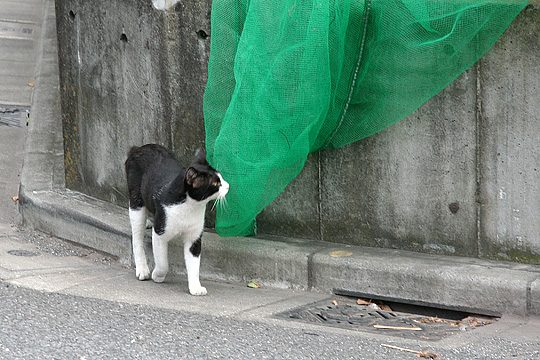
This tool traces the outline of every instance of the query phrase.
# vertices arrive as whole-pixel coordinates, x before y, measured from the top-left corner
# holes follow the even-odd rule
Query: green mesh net
[[[231,185],[226,206],[217,208],[216,230],[223,236],[252,235],[256,230],[256,215],[269,205],[301,171],[309,153],[324,148],[337,148],[377,133],[407,116],[444,88],[488,51],[526,4],[527,0],[295,0],[213,0],[211,25],[211,49],[208,79],[204,101],[206,144],[209,162],[219,170]]]

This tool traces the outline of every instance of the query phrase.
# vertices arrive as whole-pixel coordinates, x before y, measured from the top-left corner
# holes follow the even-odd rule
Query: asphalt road
[[[53,293],[45,293],[0,282],[0,359],[255,359],[414,359],[415,355],[381,347],[382,338],[360,333],[355,335],[330,332],[324,326],[316,330],[311,329],[293,328],[257,321],[245,321],[229,317],[219,317],[202,314],[156,308]],[[490,336],[470,343],[462,340],[442,347],[435,342],[430,350],[435,351],[441,359],[540,359],[540,343],[536,341],[519,341]]]

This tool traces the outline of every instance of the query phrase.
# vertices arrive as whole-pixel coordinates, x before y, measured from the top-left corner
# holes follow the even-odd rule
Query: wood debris
[[[423,318],[419,320],[414,320],[415,322],[427,324],[438,323],[443,323],[451,326],[458,327],[470,327],[474,328],[476,327],[488,325],[494,322],[493,320],[488,318],[483,318],[470,316],[461,320],[452,320],[435,317],[429,317]]]
[[[419,351],[400,347],[392,345],[386,344],[381,344],[381,346],[401,351],[413,353],[417,355],[417,357],[432,359],[436,359],[439,355],[435,353],[430,351]]]
[[[381,310],[389,312],[393,311],[390,306],[387,305],[380,301],[374,301],[367,299],[362,298],[358,298],[356,302],[359,305],[363,305],[367,306],[372,309],[377,310]]]
[[[358,298],[356,302],[359,305],[368,305],[372,303],[370,302],[372,301],[368,300],[362,298]]]
[[[406,327],[408,326],[400,326],[382,325],[376,324],[372,326],[377,329],[396,330],[401,330],[418,331],[422,331],[423,329],[419,327],[412,326]]]
[[[477,317],[470,316],[460,321],[464,324],[474,328],[476,327],[488,325],[493,323],[493,319]]]
[[[459,321],[452,320],[435,317],[426,317],[419,320],[414,320],[417,322],[426,324],[439,323],[447,324],[448,325],[458,327],[462,325],[463,324]]]

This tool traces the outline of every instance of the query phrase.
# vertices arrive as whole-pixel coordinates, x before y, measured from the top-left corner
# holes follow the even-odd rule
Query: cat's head
[[[220,173],[210,166],[206,159],[206,154],[204,150],[200,149],[196,152],[194,161],[186,171],[184,182],[186,191],[189,197],[197,201],[207,201],[224,198],[229,190],[229,185],[223,178]]]

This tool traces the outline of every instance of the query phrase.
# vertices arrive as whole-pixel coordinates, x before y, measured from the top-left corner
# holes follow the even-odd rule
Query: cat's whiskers
[[[220,197],[219,205],[222,210],[226,210],[227,206],[228,206],[227,199],[226,197],[222,197],[221,199]]]

